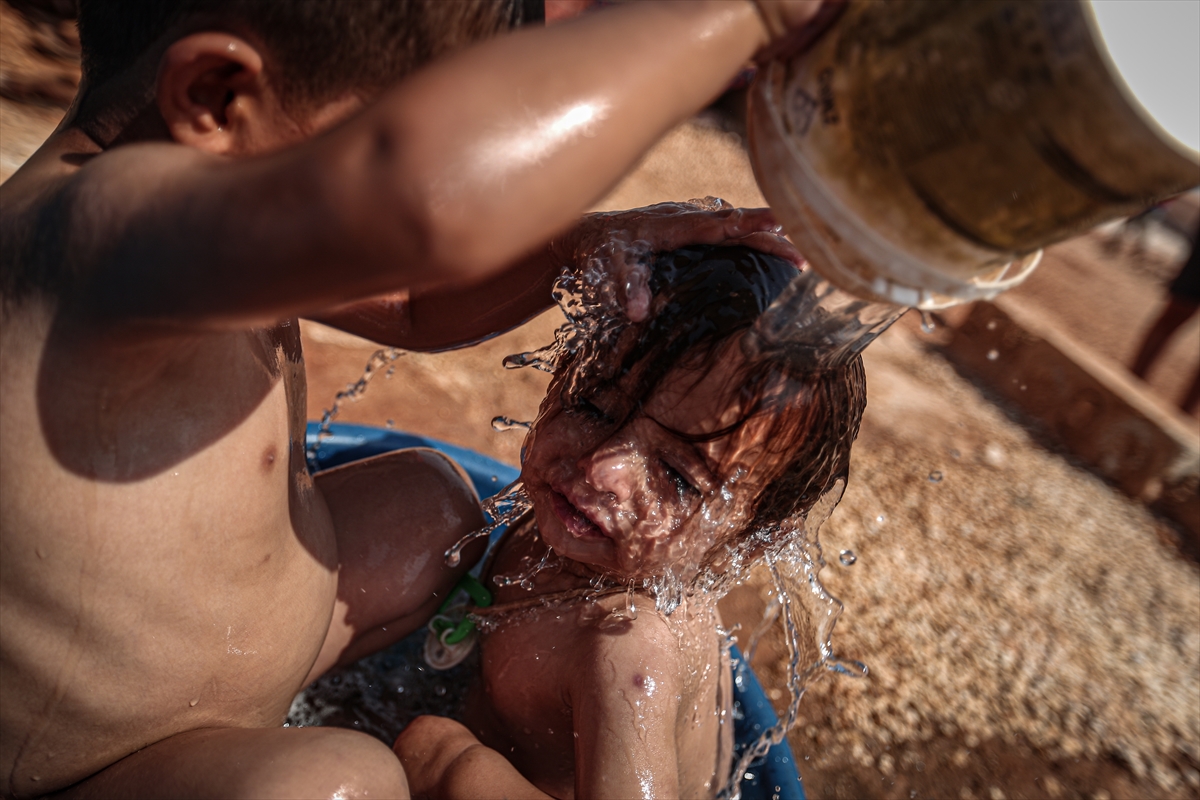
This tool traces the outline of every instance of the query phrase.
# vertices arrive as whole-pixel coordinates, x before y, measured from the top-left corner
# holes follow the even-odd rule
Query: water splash
[[[540,559],[535,562],[531,557],[526,557],[525,570],[515,575],[496,575],[491,579],[497,587],[507,587],[514,586],[531,592],[534,588],[533,578],[540,573],[556,565],[557,556],[551,548],[547,547],[545,552]]]
[[[450,547],[444,554],[446,566],[455,567],[460,563],[462,550],[472,542],[487,537],[516,521],[531,510],[532,504],[525,491],[521,480],[516,480],[496,494],[482,502],[483,510],[492,521],[485,527],[467,534]]]
[[[814,367],[843,365],[860,353],[908,309],[890,304],[863,300],[840,290],[809,268],[795,278],[756,322],[748,349],[754,355],[768,355],[774,358],[783,358]]]
[[[555,342],[539,350],[507,356],[502,363],[508,369],[529,367],[552,373],[561,365],[582,353],[571,370],[563,390],[564,399],[575,397],[580,387],[590,385],[598,375],[611,368],[611,354],[615,349],[618,337],[631,325],[622,300],[636,290],[633,285],[647,283],[651,255],[648,243],[639,240],[632,242],[610,241],[586,256],[584,267],[574,272],[565,269],[555,283],[552,295],[564,317],[564,322],[555,332]]]
[[[765,552],[765,561],[775,587],[773,603],[778,605],[777,612],[769,604],[767,613],[782,620],[788,652],[788,678],[789,704],[780,721],[742,751],[735,764],[728,782],[717,796],[726,800],[738,800],[741,795],[741,783],[753,762],[766,754],[770,748],[784,739],[797,720],[801,700],[813,680],[826,673],[860,677],[867,675],[867,667],[859,662],[838,657],[832,647],[832,636],[835,624],[843,609],[843,604],[825,590],[819,579],[819,572],[825,565],[818,536],[820,527],[839,503],[845,484],[839,480],[803,518],[789,521],[791,528],[777,532],[774,545]]]
[[[743,652],[744,661],[748,664],[752,662],[758,646],[762,638],[779,619],[782,609],[782,604],[777,595],[773,593],[770,598],[767,606],[764,610],[762,619],[751,635]]]
[[[529,430],[533,423],[530,421],[520,421],[504,416],[496,416],[491,421],[491,425],[492,429],[499,432],[503,432],[513,430]]]
[[[330,436],[331,425],[346,402],[357,402],[365,393],[370,382],[383,368],[386,377],[390,377],[394,368],[394,362],[407,352],[397,348],[384,348],[372,354],[358,380],[336,394],[331,407],[324,411],[313,443],[306,449],[306,459],[311,470],[317,469],[319,450],[322,442]],[[389,420],[389,429],[393,421]]]
[[[921,319],[920,328],[923,333],[930,334],[934,333],[936,329],[936,325],[932,315],[929,311],[923,310],[920,313]]]

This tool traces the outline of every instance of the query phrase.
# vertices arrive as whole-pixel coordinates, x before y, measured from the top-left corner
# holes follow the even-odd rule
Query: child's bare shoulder
[[[626,686],[642,691],[669,690],[673,695],[685,668],[685,652],[687,643],[671,620],[654,609],[654,600],[643,595],[634,595],[632,599],[623,594],[601,598],[578,610],[579,625],[575,643],[577,650],[576,668],[567,673],[572,683],[593,692],[598,684],[621,687]]]

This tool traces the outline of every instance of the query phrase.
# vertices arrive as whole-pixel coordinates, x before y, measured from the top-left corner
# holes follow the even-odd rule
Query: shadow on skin
[[[251,416],[281,380],[289,397],[288,507],[293,531],[314,557],[328,568],[336,567],[336,555],[317,543],[310,506],[299,494],[314,489],[305,467],[305,374],[299,330],[294,320],[273,328],[225,332],[206,331],[163,335],[161,329],[142,336],[135,330],[105,334],[69,305],[58,310],[39,362],[36,399],[41,430],[52,456],[69,472],[97,482],[130,483],[155,477],[220,441]]]
[[[241,332],[143,336],[99,333],[94,325],[79,322],[68,308],[58,312],[40,360],[37,389],[39,421],[50,451],[66,470],[91,480],[117,483],[140,481],[162,473],[224,437],[253,413],[282,376],[285,360],[303,376],[298,335],[293,329]]]

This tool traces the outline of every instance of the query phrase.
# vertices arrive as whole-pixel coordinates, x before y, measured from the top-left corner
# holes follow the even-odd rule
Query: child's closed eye
[[[581,400],[575,406],[573,410],[603,424],[612,424],[614,421],[610,415],[596,404],[588,400]]]
[[[700,489],[692,483],[690,479],[683,473],[678,470],[665,460],[660,460],[667,476],[676,488],[681,502],[687,502],[690,497],[696,497],[701,495]]]

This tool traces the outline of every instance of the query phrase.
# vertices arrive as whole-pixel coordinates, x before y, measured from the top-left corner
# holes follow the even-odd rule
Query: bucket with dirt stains
[[[1165,132],[1135,99],[1107,54],[1091,5],[1081,0],[850,0],[825,35],[799,57],[763,66],[750,93],[749,144],[756,179],[783,226],[818,271],[833,284],[860,297],[927,309],[993,296],[1023,280],[1036,265],[1042,248],[1113,219],[1129,216],[1200,183],[1200,155]]]

